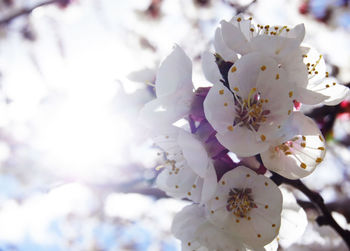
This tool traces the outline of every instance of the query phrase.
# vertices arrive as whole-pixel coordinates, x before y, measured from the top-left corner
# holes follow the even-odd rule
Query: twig
[[[23,8],[15,12],[4,18],[0,20],[0,26],[3,26],[8,24],[18,17],[31,14],[34,10],[40,7],[52,4],[59,2],[61,0],[50,0],[48,1],[42,2],[35,5],[31,7],[27,8]]]
[[[283,177],[275,173],[274,172],[271,178],[278,186],[283,183],[291,186],[299,190],[307,196],[310,200],[317,208],[320,214],[320,215],[316,220],[320,226],[327,225],[331,227],[342,237],[344,241],[347,245],[350,251],[350,231],[346,230],[339,226],[339,224],[335,221],[330,212],[330,211],[325,204],[323,199],[320,194],[312,191],[300,180],[290,180]]]

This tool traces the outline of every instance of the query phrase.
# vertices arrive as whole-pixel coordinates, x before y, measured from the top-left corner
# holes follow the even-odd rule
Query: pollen
[[[214,198],[217,200],[219,200],[219,197],[217,196]]]
[[[234,87],[233,90],[237,92],[239,91],[239,88],[238,87]]]
[[[237,68],[238,67],[234,66],[231,68],[231,72],[236,72]]]
[[[266,139],[266,137],[263,133],[260,137],[262,141],[265,141]]]
[[[211,210],[211,214],[214,214],[214,212],[215,211]]]
[[[320,135],[319,134],[319,138],[322,143],[324,141],[322,136]]]
[[[276,74],[276,78],[274,79],[278,80],[280,77],[280,75],[278,74]]]
[[[302,162],[300,165],[301,168],[306,169],[307,165],[306,164]]]
[[[196,188],[196,185],[194,184],[191,186],[194,188]]]
[[[188,242],[188,246],[191,246],[191,242]]]
[[[260,238],[261,238],[261,234],[257,234],[257,237]]]
[[[235,128],[231,125],[226,128],[230,131],[233,131],[234,129]]]
[[[305,148],[306,146],[307,145],[303,142],[299,145],[301,145],[301,147]]]
[[[250,174],[247,174],[246,177],[249,178],[250,176]]]
[[[251,219],[250,215],[247,219],[247,220],[251,220]]]
[[[291,113],[291,110],[288,110],[288,115],[292,114]]]
[[[225,101],[224,106],[227,107],[228,105],[227,101],[226,103]]]
[[[190,196],[191,196],[191,192],[186,193]]]
[[[263,67],[262,65],[260,69],[263,71],[267,70],[266,69],[266,66],[264,64]]]
[[[290,91],[289,93],[289,97],[292,98],[293,94],[293,91]]]
[[[241,18],[239,16],[237,19],[237,22],[241,22]]]
[[[225,181],[222,181],[222,185],[225,185],[226,184]]]
[[[254,32],[254,28],[250,28],[250,31],[253,32]]]
[[[276,224],[272,224],[272,227],[276,227]]]
[[[224,94],[224,90],[222,89],[223,90],[219,90],[219,94],[222,95]]]
[[[268,209],[269,206],[267,205],[265,205],[265,209]]]
[[[177,185],[175,185],[175,188],[178,189],[180,187]]]
[[[306,138],[303,134],[302,139],[304,141],[306,141]]]
[[[268,186],[268,184],[269,183],[265,182],[265,186]]]
[[[326,149],[323,147],[318,147],[318,149],[323,151],[324,150]]]
[[[333,82],[333,86],[337,85],[335,84],[337,83]]]
[[[252,197],[252,189],[248,188],[244,189],[234,188],[229,191],[226,207],[227,211],[231,212],[238,218],[247,218],[248,216],[249,211],[253,208],[257,208],[257,206],[254,202],[253,198]],[[236,219],[237,224],[239,221],[239,219]]]
[[[316,161],[316,163],[320,163],[324,160],[321,158],[317,158]]]

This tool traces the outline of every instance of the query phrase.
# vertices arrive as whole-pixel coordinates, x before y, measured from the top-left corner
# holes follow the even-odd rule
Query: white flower
[[[154,100],[146,104],[140,112],[140,119],[147,127],[167,127],[187,114],[188,114],[194,93],[193,94],[192,71],[192,65],[191,61],[181,48],[179,46],[175,46],[173,52],[164,60],[159,69],[156,78],[155,89],[157,98]]]
[[[286,26],[255,25],[251,23],[252,18],[246,18],[241,14],[227,22],[223,20],[221,23],[221,28],[217,28],[215,35],[214,45],[216,52],[226,61],[235,62],[237,58],[237,53],[243,56],[253,52],[259,52],[271,57],[278,62],[279,67],[285,70],[288,80],[295,90],[294,99],[298,100],[299,102],[312,105],[322,103],[329,105],[335,105],[342,101],[350,92],[347,87],[339,84],[334,79],[328,78],[328,73],[325,72],[325,65],[322,56],[318,54],[306,47],[301,46],[305,33],[304,25],[300,24],[291,29]],[[207,56],[203,58],[204,62],[203,65],[212,65],[203,68],[206,76],[209,81],[213,82],[213,78],[209,76],[215,72],[213,63],[215,60]],[[211,69],[208,73],[208,68]]]
[[[264,151],[269,147],[270,142],[277,137],[283,123],[293,111],[293,90],[288,83],[285,71],[279,67],[277,62],[272,58],[256,52],[248,54],[240,58],[230,69],[228,73],[229,89],[222,84],[218,83],[213,86],[209,92],[204,102],[204,110],[206,118],[217,132],[216,136],[220,143],[231,151],[242,157],[251,156]]]
[[[246,245],[254,249],[261,247],[271,242],[277,235],[280,227],[282,204],[282,195],[279,189],[273,181],[262,175],[258,175],[253,171],[243,166],[240,166],[226,173],[219,182],[215,195],[206,204],[209,219],[211,223],[223,231],[229,233],[241,241]]]
[[[284,126],[284,130],[288,132],[280,139],[275,142],[276,143],[271,145],[267,151],[261,153],[262,160],[266,168],[279,174],[289,179],[299,179],[305,177],[313,172],[318,165],[323,161],[326,151],[326,147],[325,140],[315,122],[300,112],[294,112],[290,119],[286,122],[286,126]]]
[[[174,127],[165,134],[154,138],[155,143],[165,151],[166,160],[163,165],[164,169],[157,177],[157,186],[171,196],[179,198],[187,198],[195,202],[203,202],[209,199],[215,191],[217,183],[216,173],[212,162],[208,155],[208,154],[202,143],[193,135],[179,128]]]

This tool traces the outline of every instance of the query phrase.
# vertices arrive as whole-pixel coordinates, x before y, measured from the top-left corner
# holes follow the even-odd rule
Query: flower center
[[[257,92],[256,88],[252,88],[249,93],[248,98],[243,100],[240,96],[234,94],[235,100],[235,110],[237,115],[234,120],[233,125],[245,126],[249,129],[257,132],[259,128],[261,123],[266,122],[267,116],[271,111],[263,108],[263,103],[267,103],[270,101],[267,99],[262,99],[260,93]]]
[[[229,193],[229,197],[227,201],[226,209],[230,212],[232,211],[232,212],[235,216],[240,217],[242,218],[247,217],[248,212],[253,208],[257,208],[257,205],[255,204],[251,194],[252,190],[249,188],[243,189],[233,188],[235,189],[231,189]]]

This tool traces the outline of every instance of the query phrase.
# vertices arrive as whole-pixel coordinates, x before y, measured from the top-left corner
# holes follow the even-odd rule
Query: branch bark
[[[7,25],[20,16],[29,15],[36,9],[40,7],[53,4],[59,2],[59,0],[48,0],[50,1],[45,1],[37,4],[31,7],[27,8],[23,8],[13,13],[2,19],[0,19],[0,26],[4,26]]]

